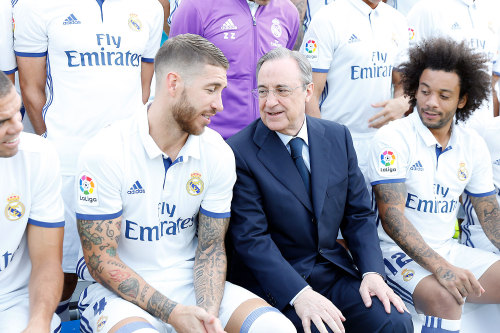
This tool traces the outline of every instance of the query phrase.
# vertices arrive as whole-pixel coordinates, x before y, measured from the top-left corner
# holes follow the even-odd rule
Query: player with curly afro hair
[[[482,54],[475,52],[463,42],[459,43],[448,38],[437,38],[426,40],[410,49],[408,62],[402,64],[399,68],[402,75],[402,81],[405,95],[409,96],[412,108],[416,105],[417,101],[416,96],[420,83],[421,76],[425,69],[436,71],[452,72],[457,74],[459,78],[460,90],[459,96],[461,100],[466,95],[466,102],[463,107],[457,108],[455,116],[457,121],[466,121],[474,110],[478,109],[482,102],[488,98],[491,82],[491,78],[488,73],[486,64],[487,60]]]

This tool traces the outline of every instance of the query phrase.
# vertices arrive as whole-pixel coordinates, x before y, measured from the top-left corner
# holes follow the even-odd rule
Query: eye
[[[447,100],[451,97],[444,95],[439,96],[442,98],[440,99]]]
[[[209,94],[211,94],[215,93],[215,88],[210,88],[206,89]]]
[[[422,91],[421,89],[421,93],[424,95],[429,95],[429,92],[428,91],[423,89]]]

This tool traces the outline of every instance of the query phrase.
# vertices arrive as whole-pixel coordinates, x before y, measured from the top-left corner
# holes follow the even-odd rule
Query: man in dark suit
[[[384,267],[376,229],[375,218],[363,177],[357,165],[357,160],[350,135],[346,127],[333,122],[305,116],[305,103],[311,98],[313,90],[311,68],[306,58],[299,53],[280,48],[271,51],[260,59],[257,68],[258,87],[253,93],[258,97],[261,118],[228,140],[236,156],[237,177],[232,204],[230,234],[234,249],[231,271],[231,279],[261,296],[291,319],[299,331],[312,332],[348,332],[413,332],[411,320],[402,301],[384,282]],[[352,257],[336,241],[339,228],[347,243]]]

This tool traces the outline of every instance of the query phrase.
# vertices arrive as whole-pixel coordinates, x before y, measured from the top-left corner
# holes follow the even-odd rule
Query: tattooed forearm
[[[149,299],[147,303],[146,310],[154,316],[159,318],[167,324],[170,316],[170,315],[177,303],[168,299],[159,292],[155,291]]]
[[[456,280],[456,276],[454,272],[451,270],[447,268],[439,267],[436,271],[436,275],[440,278],[449,281],[454,281]]]
[[[304,35],[304,31],[303,24],[307,7],[307,0],[291,0],[291,1],[296,7],[299,13],[300,24],[297,39],[294,48],[294,50],[298,51],[299,50],[303,40]]]
[[[386,232],[401,248],[408,255],[419,264],[430,271],[434,271],[437,265],[442,259],[431,247],[429,247],[418,231],[404,215],[404,196],[406,192],[405,184],[400,183],[393,183],[389,184],[380,184],[373,187],[376,197],[377,203],[383,227]]]
[[[493,244],[496,248],[500,249],[500,215],[498,202],[495,195],[492,195],[484,197],[476,197],[470,196],[471,201],[480,222],[485,234]]]
[[[199,217],[198,236],[198,247],[196,251],[194,269],[194,282],[197,305],[207,310],[208,312],[218,316],[218,312],[223,293],[227,266],[226,255],[224,244],[224,238],[229,222],[229,218],[222,219],[218,218],[212,218],[200,213]]]
[[[137,297],[139,292],[139,283],[137,279],[135,278],[128,278],[128,279],[120,283],[118,287],[118,290],[125,295],[133,299],[134,301]]]

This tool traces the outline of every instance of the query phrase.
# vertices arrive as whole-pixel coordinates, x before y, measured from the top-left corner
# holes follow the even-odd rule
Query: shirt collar
[[[437,145],[437,146],[441,147],[441,145],[437,140],[432,133],[422,122],[418,114],[418,110],[415,106],[413,113],[408,116],[411,120],[415,127],[418,133],[423,140],[426,146],[433,146]],[[451,126],[451,134],[447,147],[452,147],[456,144],[457,138],[457,133],[458,129],[453,120]]]
[[[291,139],[298,137],[302,139],[308,147],[308,142],[307,121],[307,117],[304,117],[304,121],[302,126],[296,136],[292,136],[284,134],[279,132],[275,132],[281,140],[286,147]]]
[[[374,9],[371,8],[371,7],[361,0],[349,0],[353,6],[359,10],[363,15],[368,16],[380,6],[380,2],[379,5]]]
[[[154,159],[160,156],[167,158],[168,157],[157,145],[149,133],[149,125],[147,116],[147,112],[148,107],[146,105],[142,111],[136,116],[137,125],[141,141],[147,154],[150,159]],[[188,157],[192,157],[198,159],[200,158],[200,136],[194,135],[189,135],[187,141],[181,149],[178,155],[178,158],[182,156],[185,162]]]

